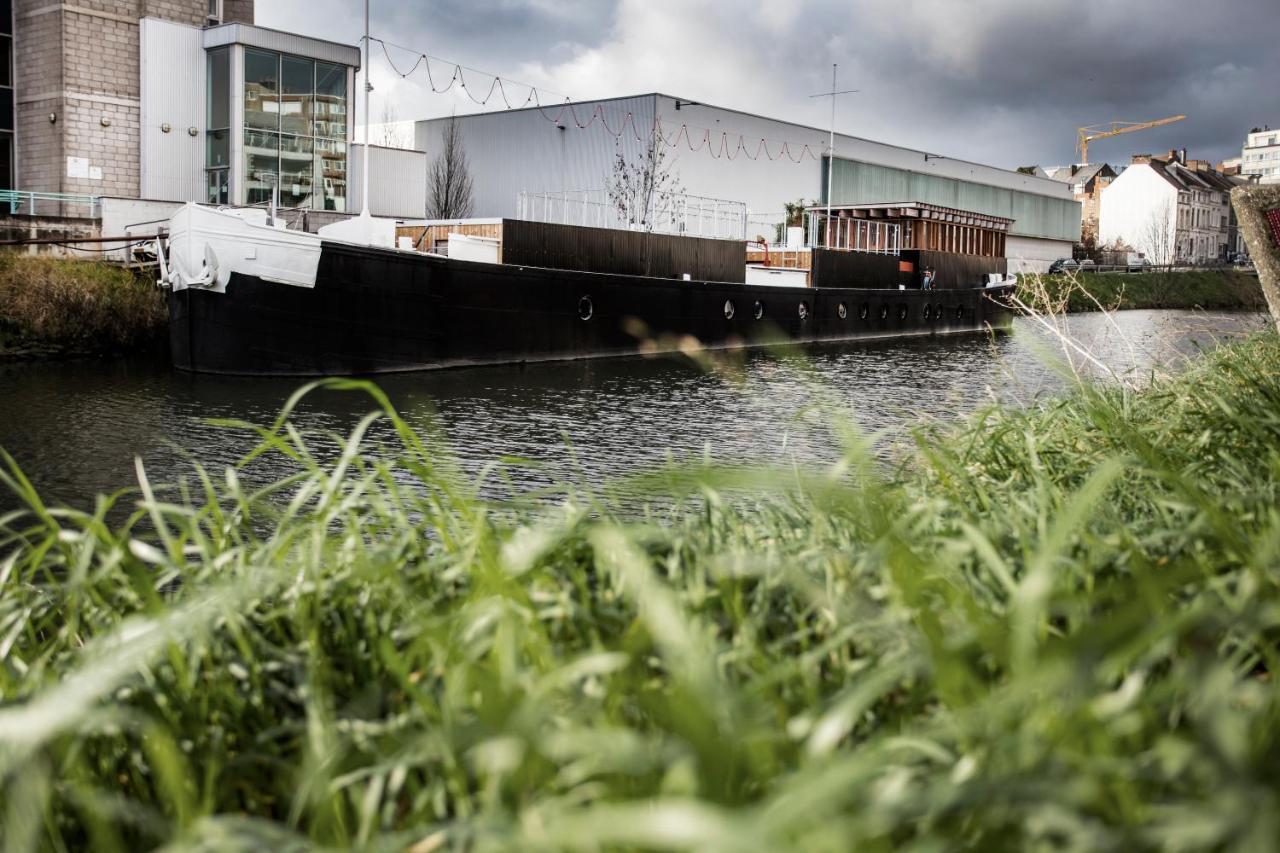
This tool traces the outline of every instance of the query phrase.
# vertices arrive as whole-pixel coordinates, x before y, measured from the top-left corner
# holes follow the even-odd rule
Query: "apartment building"
[[[1198,264],[1227,259],[1241,249],[1229,196],[1231,190],[1245,179],[1226,176],[1215,170],[1205,160],[1187,160],[1185,149],[1163,155],[1134,155],[1132,164],[1113,180],[1101,197],[1099,224],[1099,241],[1105,244],[1123,243],[1143,253],[1156,264]]]
[[[1241,155],[1241,174],[1254,177],[1262,184],[1280,183],[1280,130],[1271,130],[1268,125],[1261,128],[1254,127],[1247,136]]]

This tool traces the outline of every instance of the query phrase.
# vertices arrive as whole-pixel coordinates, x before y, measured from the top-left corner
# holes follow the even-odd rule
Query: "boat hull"
[[[196,372],[255,375],[352,375],[473,365],[635,355],[687,347],[693,338],[704,347],[760,346],[784,342],[835,341],[967,333],[1008,328],[1012,316],[999,289],[919,291],[847,288],[803,288],[673,280],[466,262],[432,255],[324,242],[314,287],[300,287],[234,272],[223,293],[191,287],[169,292],[171,344],[175,367]]]

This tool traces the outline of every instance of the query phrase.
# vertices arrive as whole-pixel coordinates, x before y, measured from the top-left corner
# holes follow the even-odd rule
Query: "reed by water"
[[[0,358],[76,354],[97,354],[133,351],[156,347],[167,335],[167,310],[162,292],[157,288],[153,277],[114,264],[0,252]]]
[[[1028,305],[1047,313],[1140,309],[1235,310],[1264,311],[1267,306],[1256,274],[1232,269],[1207,269],[1170,272],[1152,272],[1139,274],[1074,272],[1056,275],[1029,275],[1020,278],[1019,295]]]
[[[323,384],[369,396],[371,413],[349,436],[302,434],[288,419],[252,428],[260,443],[239,469],[199,472],[177,489],[140,481],[82,513],[45,505],[10,459],[2,478],[26,506],[0,519],[0,812],[7,850],[263,849],[486,850],[1268,850],[1280,834],[1280,692],[1275,681],[1280,624],[1280,336],[1264,334],[1210,353],[1184,373],[1141,390],[1089,385],[1033,408],[989,408],[962,422],[918,429],[901,466],[887,471],[847,419],[842,463],[822,472],[675,465],[641,481],[672,510],[642,518],[618,514],[600,489],[572,489],[557,507],[485,503],[455,471],[436,437],[412,432],[374,386],[345,380]],[[292,461],[293,475],[252,487],[245,473],[263,453]],[[393,427],[395,441],[366,438],[378,420]],[[122,525],[105,521],[119,504],[135,508]]]

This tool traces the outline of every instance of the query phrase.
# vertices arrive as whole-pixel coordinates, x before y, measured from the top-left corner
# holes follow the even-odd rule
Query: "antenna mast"
[[[363,197],[361,216],[367,219],[370,215],[369,200],[371,178],[370,171],[370,100],[372,89],[370,78],[370,0],[365,0],[364,69],[364,102],[363,106],[365,134],[362,171]]]
[[[832,82],[831,91],[810,96],[811,98],[824,97],[831,97],[831,119],[828,154],[828,168],[826,193],[828,228],[832,217],[833,199],[833,188],[836,110],[836,96],[844,94],[856,93],[860,90],[849,90],[837,91],[837,84],[838,64],[832,64]]]

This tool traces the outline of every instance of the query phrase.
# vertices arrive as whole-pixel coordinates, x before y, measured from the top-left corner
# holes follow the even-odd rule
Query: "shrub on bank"
[[[33,347],[45,350],[85,353],[131,350],[150,346],[164,339],[167,320],[164,298],[151,279],[119,266],[93,261],[70,260],[5,252],[0,253],[0,351]]]
[[[1062,310],[1073,312],[1127,309],[1266,310],[1265,302],[1257,276],[1234,270],[1192,270],[1194,271],[1132,274],[1118,273],[1072,273],[1049,276],[1020,276],[1019,296],[1027,304],[1041,311]]]
[[[1209,355],[1194,369],[1142,392],[1090,387],[1030,410],[992,408],[958,424],[919,431],[907,465],[889,474],[851,433],[845,463],[828,473],[678,467],[646,481],[657,499],[689,503],[662,521],[619,517],[604,498],[573,497],[556,509],[484,504],[452,471],[438,447],[412,432],[364,382],[326,382],[326,387],[372,392],[383,409],[344,440],[268,427],[258,451],[294,459],[297,475],[263,489],[246,486],[246,471],[201,475],[186,488],[101,499],[92,514],[47,508],[12,466],[6,478],[30,510],[0,519],[0,797],[10,850],[353,846],[390,850],[1026,850],[1264,849],[1280,835],[1280,688],[1275,679],[1280,610],[1280,338],[1267,334]],[[118,530],[103,521],[113,502],[138,500],[136,514]]]

